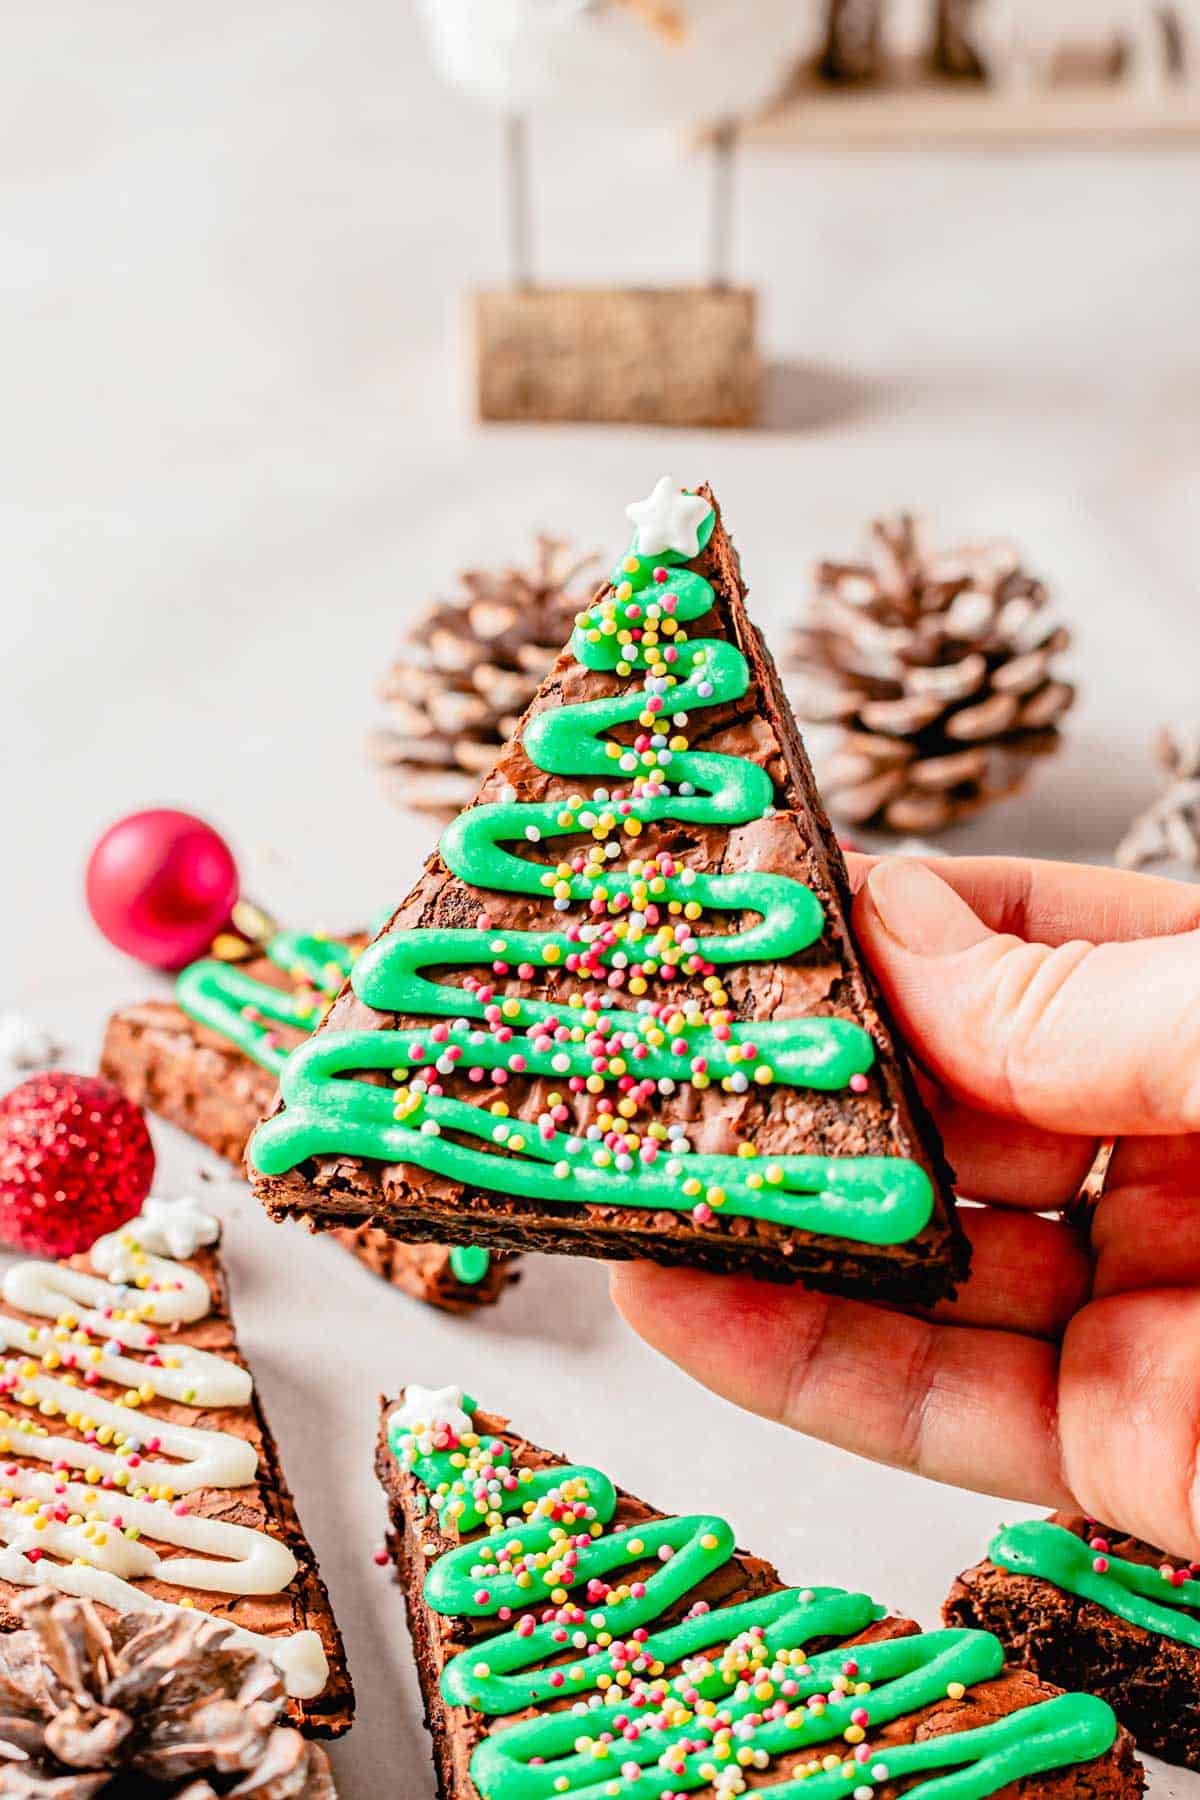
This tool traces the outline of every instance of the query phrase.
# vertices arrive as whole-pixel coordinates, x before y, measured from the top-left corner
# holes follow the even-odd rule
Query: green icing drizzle
[[[735,1022],[728,1012],[672,1007],[670,982],[677,973],[699,974],[720,990],[719,969],[790,957],[817,942],[824,926],[820,903],[802,882],[766,872],[700,873],[666,858],[614,867],[603,852],[611,836],[665,820],[724,828],[757,820],[773,806],[772,778],[752,760],[688,748],[678,732],[695,713],[742,698],[750,685],[746,660],[729,641],[689,638],[683,627],[711,610],[714,589],[674,551],[643,557],[634,550],[613,571],[611,588],[579,619],[570,648],[583,667],[646,679],[612,696],[538,713],[525,729],[524,751],[544,774],[588,781],[628,777],[628,787],[544,802],[499,801],[470,808],[445,830],[439,848],[450,871],[475,887],[542,898],[560,912],[582,909],[585,921],[556,932],[424,927],[385,934],[364,952],[351,975],[357,997],[378,1011],[439,1021],[423,1029],[323,1033],[293,1053],[280,1077],[285,1109],[258,1129],[249,1155],[261,1173],[277,1174],[314,1155],[333,1152],[419,1166],[466,1187],[539,1200],[727,1213],[879,1245],[906,1241],[920,1233],[932,1213],[932,1185],[919,1165],[898,1157],[679,1155],[648,1132],[632,1152],[570,1129],[565,1105],[526,1125],[442,1091],[442,1076],[503,1083],[510,1074],[541,1077],[595,1093],[633,1084],[641,1099],[717,1082],[734,1094],[775,1083],[830,1092],[864,1080],[875,1055],[868,1032],[838,1017]],[[567,971],[604,988],[603,999],[572,1004],[509,994],[470,974],[454,986],[427,972],[487,968],[531,982],[541,971]],[[583,835],[601,848],[554,866],[524,858],[509,847]],[[727,933],[698,933],[694,922],[704,914],[739,915]],[[620,1006],[616,989],[642,994],[655,981],[662,999]],[[370,1071],[393,1073],[396,1089],[348,1078]],[[609,734],[636,722],[644,728],[632,746]],[[703,546],[716,523],[711,509],[698,534]]]
[[[457,1245],[450,1248],[449,1260],[452,1272],[457,1280],[464,1285],[476,1285],[484,1280],[490,1265],[490,1253],[485,1247]]]
[[[1103,1552],[1102,1556],[1073,1532],[1048,1520],[1034,1520],[1002,1528],[988,1548],[992,1562],[1015,1573],[1038,1577],[1063,1590],[1094,1603],[1134,1625],[1200,1650],[1200,1621],[1179,1608],[1200,1608],[1200,1581],[1186,1578],[1175,1583],[1160,1570]]]
[[[432,1611],[453,1617],[518,1621],[451,1659],[440,1678],[444,1700],[496,1718],[543,1708],[485,1738],[473,1753],[470,1776],[485,1800],[622,1800],[663,1800],[692,1791],[730,1778],[739,1749],[748,1748],[759,1772],[776,1757],[814,1750],[807,1772],[767,1786],[781,1800],[814,1794],[827,1800],[867,1800],[874,1785],[945,1770],[920,1786],[926,1800],[976,1800],[1028,1775],[1096,1757],[1111,1747],[1117,1727],[1110,1707],[1089,1695],[1063,1695],[988,1725],[910,1745],[871,1750],[870,1731],[944,1697],[951,1682],[969,1686],[1001,1672],[1003,1648],[990,1632],[945,1630],[806,1654],[807,1643],[852,1637],[884,1613],[867,1595],[836,1589],[789,1589],[725,1607],[691,1608],[666,1627],[654,1623],[734,1556],[734,1534],[725,1520],[707,1514],[654,1520],[608,1532],[618,1499],[609,1477],[586,1465],[516,1470],[506,1445],[471,1433],[438,1449],[393,1417],[387,1435],[392,1454],[426,1487],[443,1531],[489,1533],[459,1544],[429,1567],[423,1593]],[[662,1566],[636,1583],[621,1576],[658,1560]],[[728,1727],[729,1752],[722,1758],[712,1734]],[[617,1685],[620,1671],[635,1671],[631,1685]],[[821,1759],[832,1751],[837,1765],[826,1771]]]
[[[348,944],[321,935],[279,932],[265,945],[265,954],[275,964],[308,988],[289,991],[255,979],[237,966],[215,959],[204,959],[186,967],[176,979],[176,1000],[182,1011],[233,1043],[245,1055],[278,1077],[288,1059],[288,1050],[278,1039],[272,1027],[284,1025],[309,1033],[314,1029],[325,1002],[335,994],[355,963],[355,953]],[[455,1246],[449,1255],[452,1273],[463,1286],[479,1285],[485,1278],[490,1265],[490,1252],[476,1246]]]
[[[285,1025],[310,1034],[324,1009],[324,1002],[336,993],[351,970],[356,956],[347,944],[322,936],[280,931],[265,946],[266,957],[309,990],[282,990],[252,977],[236,965],[213,959],[200,960],[183,969],[176,980],[176,1000],[182,1011],[236,1045],[246,1056],[278,1076],[290,1053],[276,1038],[272,1026]]]

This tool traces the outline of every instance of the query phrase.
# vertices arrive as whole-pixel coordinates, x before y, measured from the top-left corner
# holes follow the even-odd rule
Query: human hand
[[[1086,1512],[1188,1558],[1200,1555],[1200,890],[1152,877],[1016,859],[851,860],[856,938],[889,1000],[900,1032],[927,1072],[924,1088],[963,1195],[985,1203],[958,1207],[973,1248],[972,1275],[955,1300],[922,1317],[800,1289],[638,1263],[613,1267],[613,1299],[633,1328],[702,1383],[746,1408],[871,1458],[996,1495]],[[1120,1138],[1087,1237],[1065,1219],[1040,1216],[1070,1204],[1105,1138]]]

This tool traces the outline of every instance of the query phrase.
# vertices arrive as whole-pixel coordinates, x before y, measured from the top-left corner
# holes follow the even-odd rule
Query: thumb
[[[855,904],[856,935],[915,1054],[943,1088],[975,1108],[1025,1120],[1044,1129],[1075,1134],[1167,1133],[1200,1130],[1200,931],[1131,942],[1096,944],[1081,939],[1050,947],[991,931],[952,888],[924,864],[904,857],[873,866]]]

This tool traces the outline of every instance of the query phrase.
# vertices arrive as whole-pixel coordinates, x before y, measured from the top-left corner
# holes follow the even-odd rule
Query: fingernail
[[[874,909],[888,935],[903,949],[921,956],[948,955],[971,947],[989,937],[989,931],[954,890],[923,864],[911,858],[894,858],[875,865],[867,876],[867,890]]]

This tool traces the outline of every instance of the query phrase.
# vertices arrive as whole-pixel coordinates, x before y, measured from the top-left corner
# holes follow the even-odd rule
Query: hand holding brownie
[[[614,1298],[627,1318],[649,1341],[715,1390],[756,1411],[879,1460],[1012,1498],[1081,1509],[1189,1557],[1200,1551],[1200,1495],[1193,1480],[1200,1428],[1200,1369],[1194,1349],[1200,1327],[1200,1226],[1194,1206],[1200,1163],[1200,903],[1195,890],[1158,879],[1006,859],[957,859],[932,870],[910,859],[873,865],[857,858],[855,928],[903,1033],[929,1073],[930,1098],[963,1194],[987,1204],[959,1208],[974,1249],[972,1275],[955,1302],[917,1319],[852,1300],[636,1264],[613,1271]],[[1120,1137],[1089,1235],[1044,1214],[1068,1206],[1093,1161],[1098,1141]]]

